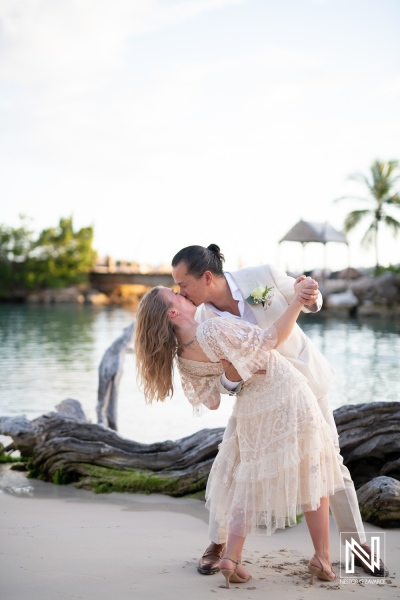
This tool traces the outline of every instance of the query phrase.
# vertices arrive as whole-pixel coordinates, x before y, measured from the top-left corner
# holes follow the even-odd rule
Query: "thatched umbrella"
[[[285,241],[298,242],[302,244],[303,248],[303,269],[304,267],[304,249],[307,243],[314,242],[324,244],[324,274],[326,267],[326,244],[329,242],[344,243],[348,246],[348,242],[345,234],[335,229],[328,223],[318,223],[300,220],[297,224],[295,224],[279,242],[279,244]]]

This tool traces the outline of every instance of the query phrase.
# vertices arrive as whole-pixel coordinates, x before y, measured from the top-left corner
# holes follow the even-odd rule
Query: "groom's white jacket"
[[[294,297],[294,279],[270,265],[264,265],[256,267],[246,268],[230,273],[240,290],[245,300],[254,289],[260,286],[265,287],[266,285],[274,287],[272,303],[264,307],[260,304],[250,306],[259,326],[264,329],[270,327],[284,312]],[[276,350],[286,357],[307,379],[310,387],[318,400],[326,394],[331,384],[333,377],[333,371],[328,362],[312,342],[296,323],[290,335]],[[215,312],[208,310],[201,304],[196,314],[196,321],[201,322],[217,316]]]

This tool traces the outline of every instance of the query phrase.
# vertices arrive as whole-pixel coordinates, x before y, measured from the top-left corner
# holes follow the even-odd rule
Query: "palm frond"
[[[390,197],[386,199],[386,203],[390,205],[400,205],[400,195],[399,193],[395,193]]]
[[[393,237],[394,235],[395,238],[400,231],[400,222],[396,220],[396,219],[388,215],[387,214],[384,218],[384,222],[392,231]]]
[[[347,196],[342,196],[337,198],[332,201],[335,202],[335,203],[343,200],[357,200],[371,203],[372,199],[369,197],[354,196],[346,195]]]
[[[373,185],[366,176],[360,173],[354,173],[348,177],[349,180],[358,182],[363,184],[367,187],[371,194],[373,194],[374,185],[373,187]]]
[[[394,171],[398,170],[400,168],[400,164],[398,160],[390,160],[392,161],[387,161],[387,172],[388,176],[392,175]],[[400,178],[400,172],[392,179],[396,180]]]
[[[361,241],[361,245],[367,248],[373,243],[375,242],[376,233],[376,226],[375,222],[372,222],[369,228],[368,228]]]
[[[349,213],[346,217],[344,223],[344,231],[347,233],[358,225],[363,218],[369,215],[373,215],[373,211],[366,209],[364,210],[356,210]]]
[[[386,197],[390,194],[393,189],[395,183],[400,176],[398,161],[391,161],[383,162],[376,160],[371,167],[371,171],[374,184],[374,195],[377,199],[381,199],[382,201],[386,201]]]

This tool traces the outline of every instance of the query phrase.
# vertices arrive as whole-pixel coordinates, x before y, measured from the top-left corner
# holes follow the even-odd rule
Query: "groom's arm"
[[[224,367],[225,371],[220,377],[217,383],[217,388],[221,395],[222,394],[236,395],[241,392],[243,381],[238,372],[231,362],[222,358],[221,361]],[[267,372],[263,369],[255,372],[255,374],[264,374]]]
[[[242,381],[239,374],[235,370],[235,373],[230,373],[229,378],[226,372],[222,374],[217,382],[217,389],[220,394],[224,394],[233,396],[237,394],[241,391],[242,385]],[[234,369],[232,365],[226,361],[223,361],[228,365]]]

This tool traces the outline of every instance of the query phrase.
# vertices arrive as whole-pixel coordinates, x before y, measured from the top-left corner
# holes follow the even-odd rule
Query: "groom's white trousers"
[[[348,468],[343,464],[343,460],[338,443],[336,441],[337,455],[345,485],[345,489],[335,493],[334,495],[330,496],[330,507],[338,532],[348,534],[342,536],[342,543],[346,539],[351,542],[351,536],[360,544],[366,543],[366,538],[360,512],[355,488]],[[209,539],[215,543],[220,544],[226,542],[228,533],[226,529],[220,528],[218,524],[215,520],[212,513],[210,513],[209,522]],[[332,410],[327,394],[317,401],[327,422],[337,434],[336,425],[334,419]],[[233,433],[236,427],[236,419],[230,416],[223,438],[224,440],[229,438]]]

